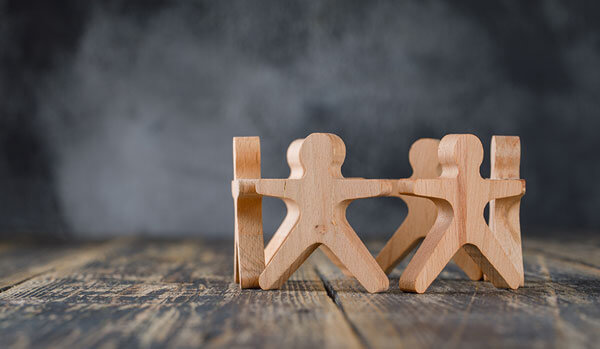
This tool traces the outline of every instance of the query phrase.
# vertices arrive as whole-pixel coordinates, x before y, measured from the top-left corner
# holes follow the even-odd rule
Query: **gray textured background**
[[[316,131],[334,132],[346,140],[347,151],[344,175],[377,178],[396,178],[410,175],[406,152],[412,142],[421,137],[440,137],[448,133],[475,133],[482,139],[487,155],[492,134],[520,135],[523,143],[522,176],[528,180],[528,192],[521,207],[524,227],[600,228],[599,144],[600,115],[600,5],[591,1],[451,1],[104,1],[0,1],[0,230],[5,237],[33,235],[97,238],[125,234],[180,235],[209,234],[230,237],[234,218],[229,184],[232,176],[231,137],[257,134],[262,140],[264,177],[286,177],[285,148],[294,139]],[[361,234],[390,234],[402,220],[405,206],[396,199],[361,200],[349,208],[349,220]],[[283,205],[275,199],[265,201],[265,231],[272,232],[285,214]],[[481,173],[489,174],[487,158]]]

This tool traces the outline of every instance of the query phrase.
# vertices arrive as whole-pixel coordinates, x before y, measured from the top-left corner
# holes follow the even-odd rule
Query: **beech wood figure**
[[[403,195],[396,195],[406,203],[408,210],[406,218],[377,256],[376,260],[386,274],[390,273],[426,236],[434,225],[437,217],[437,208],[433,201],[425,198]],[[412,179],[431,179],[438,178],[441,173],[441,166],[438,159],[439,140],[425,138],[415,141],[409,150],[409,161],[413,170]],[[479,267],[463,249],[459,249],[453,259],[456,264],[473,280],[482,280],[482,272]]]
[[[520,286],[524,286],[524,273],[522,251],[520,223],[520,203],[522,195],[518,196],[493,200],[489,203],[489,224],[490,228],[503,245],[520,274]],[[513,136],[493,136],[491,143],[491,171],[490,175],[491,179],[520,179],[520,159],[521,149],[519,137]]]
[[[315,133],[302,140],[296,140],[288,150],[288,160],[291,170],[290,178],[284,179],[238,180],[240,186],[247,186],[244,190],[253,191],[260,195],[276,197],[284,200],[289,212],[266,250],[267,264],[258,281],[262,289],[278,289],[316,248],[322,245],[326,247],[369,292],[378,292],[386,290],[389,285],[388,278],[346,220],[346,208],[355,199],[390,195],[394,184],[387,180],[345,179],[341,173],[341,167],[345,157],[345,145],[339,137],[333,134]]]
[[[296,223],[297,218],[295,212],[294,202],[291,200],[283,198],[287,211],[286,216],[265,248],[265,262],[268,264],[281,244],[282,244],[288,234]],[[300,149],[304,139],[297,139],[290,144],[287,151],[287,161],[290,168],[290,175],[287,179],[301,179],[304,172],[299,159],[300,153]]]
[[[261,178],[260,143],[259,137],[234,137],[233,142],[234,181],[232,187],[232,194],[234,201],[235,220],[234,249],[234,281],[240,284],[240,288],[259,288],[258,279],[265,266],[264,257],[264,249],[262,223],[262,198],[254,192],[239,191],[239,186],[235,185],[236,180],[244,178]]]
[[[491,200],[518,197],[525,193],[525,181],[510,179],[483,179],[479,171],[483,158],[483,148],[478,138],[473,135],[446,135],[440,142],[438,155],[442,168],[442,175],[436,179],[405,179],[396,181],[396,193],[430,198],[437,206],[438,214],[433,227],[402,274],[399,284],[402,290],[423,293],[462,246],[497,287],[517,289],[520,284],[521,274],[515,263],[516,258],[509,253],[503,244],[510,232],[506,231],[491,231],[483,216],[483,210]]]
[[[294,208],[294,202],[291,200],[283,199],[287,210],[286,216],[265,248],[265,262],[268,264],[281,244],[296,222],[297,219]],[[299,157],[300,155],[300,149],[304,139],[297,139],[290,144],[287,151],[287,161],[290,168],[290,175],[287,179],[301,179],[304,172],[301,165]],[[347,276],[353,276],[326,245],[321,245],[320,248],[331,261]]]

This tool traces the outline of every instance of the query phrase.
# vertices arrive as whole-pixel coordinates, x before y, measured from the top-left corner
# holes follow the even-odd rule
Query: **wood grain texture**
[[[503,231],[491,232],[482,212],[490,200],[521,196],[525,191],[525,184],[524,180],[503,179],[490,180],[482,178],[479,171],[483,158],[483,148],[478,138],[473,135],[462,135],[447,135],[440,142],[438,155],[442,168],[441,177],[434,179],[408,179],[396,181],[397,194],[414,195],[431,199],[436,204],[438,214],[434,226],[428,234],[403,273],[399,283],[403,290],[420,293],[424,292],[457,252],[463,247],[489,278],[496,287],[511,288],[515,289],[519,286],[521,278],[513,256],[506,252],[502,243],[510,238],[498,238],[495,234],[507,234]]]
[[[262,197],[251,191],[240,190],[239,184],[236,179],[261,178],[261,162],[260,141],[258,137],[233,137],[233,156],[234,178],[232,185],[232,194],[234,203],[234,280],[243,288],[259,288],[258,280],[265,266],[264,246],[262,224]]]
[[[524,286],[524,277],[520,222],[520,206],[521,196],[512,197],[493,200],[489,203],[489,224],[490,230],[494,232],[496,237],[500,239],[505,239],[500,241],[513,262],[520,275],[520,286]],[[491,164],[490,179],[520,179],[521,146],[519,137],[513,136],[493,136],[491,142]]]
[[[523,238],[526,284],[517,290],[498,289],[486,282],[472,282],[453,264],[445,268],[426,294],[403,293],[396,285],[407,260],[391,273],[393,287],[385,293],[367,294],[356,280],[347,278],[321,254],[317,253],[307,260],[279,291],[241,290],[231,280],[232,254],[229,241],[123,239],[99,244],[56,246],[6,244],[0,251],[0,266],[14,259],[20,265],[13,272],[36,268],[46,263],[60,266],[42,271],[0,292],[0,335],[3,347],[26,348],[206,347],[211,348],[315,348],[319,347],[350,348],[425,347],[475,348],[486,347],[595,348],[600,340],[600,268],[586,261],[584,257],[600,255],[600,235],[592,234],[580,241],[568,232],[563,232],[564,240]],[[582,261],[572,258],[573,252],[582,250]],[[384,243],[371,243],[374,250],[380,249]]]
[[[406,203],[408,210],[407,216],[377,256],[376,260],[386,274],[390,273],[426,236],[433,227],[437,217],[437,206],[430,199],[404,195],[396,195]],[[413,172],[410,179],[429,179],[438,178],[441,174],[441,167],[438,156],[439,139],[420,139],[411,146],[409,153],[409,159]],[[454,257],[454,262],[473,280],[480,280],[483,276],[482,271],[466,252],[461,248]]]
[[[448,265],[430,287],[426,294],[404,293],[392,282],[388,292],[377,294],[360,293],[360,289],[355,281],[347,278],[335,268],[324,260],[314,265],[337,303],[357,330],[360,337],[371,346],[378,348],[414,347],[437,348],[520,347],[595,348],[600,337],[600,269],[550,256],[544,253],[544,240],[530,240],[530,245],[541,247],[533,251],[525,249],[525,268],[527,276],[525,286],[516,290],[499,289],[487,282],[476,282],[468,280],[455,265]],[[397,281],[409,261],[405,260],[391,275],[392,281]],[[567,242],[562,249],[568,251],[572,246]]]
[[[209,247],[198,241],[157,241],[139,240],[123,244],[116,253],[99,257],[75,269],[48,272],[28,280],[0,294],[0,337],[4,346],[74,348],[103,347],[261,347],[271,348],[292,347],[321,347],[326,346],[356,348],[362,345],[341,312],[328,296],[320,280],[312,268],[301,268],[281,290],[268,292],[263,291],[241,290],[230,282],[231,256],[225,243],[213,243]]]
[[[600,239],[598,239],[598,233],[592,232],[585,232],[567,233],[548,230],[539,231],[537,235],[543,236],[543,238],[531,238],[524,241],[524,248],[532,252],[543,253],[546,255],[595,268],[600,268]]]
[[[0,290],[6,290],[27,280],[36,276],[53,271],[59,271],[68,268],[72,268],[104,255],[121,246],[126,239],[119,239],[99,244],[69,245],[45,245],[35,244],[27,245],[21,243],[7,246],[0,251]]]
[[[389,284],[388,278],[351,227],[346,218],[346,209],[351,202],[356,199],[389,195],[392,190],[392,184],[384,180],[346,179],[341,175],[341,167],[345,158],[345,145],[339,137],[333,134],[313,133],[304,139],[293,143],[288,152],[288,159],[292,173],[291,178],[283,179],[260,179],[256,180],[242,179],[234,180],[234,186],[246,192],[279,198],[286,202],[288,213],[282,225],[286,229],[277,231],[275,239],[282,242],[267,248],[267,264],[259,279],[261,289],[279,289],[293,273],[319,246],[324,245],[369,292],[378,292],[386,290]]]

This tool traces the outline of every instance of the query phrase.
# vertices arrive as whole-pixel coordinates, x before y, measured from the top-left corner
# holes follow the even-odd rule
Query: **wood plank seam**
[[[357,326],[350,318],[335,289],[329,280],[315,267],[314,270],[319,277],[326,291],[327,295],[339,310],[350,328],[361,344],[365,348],[369,348],[370,346],[368,341],[361,332]],[[330,257],[326,255],[328,258]]]

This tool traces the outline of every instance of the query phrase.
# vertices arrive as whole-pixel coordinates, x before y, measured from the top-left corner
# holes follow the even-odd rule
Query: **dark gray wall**
[[[525,227],[600,228],[599,144],[600,112],[600,6],[597,2],[541,1],[450,1],[173,1],[37,2],[17,0],[3,1],[0,14],[0,230],[6,236],[29,235],[100,237],[130,233],[231,235],[233,211],[229,185],[232,176],[231,137],[247,135],[261,135],[264,177],[286,177],[285,149],[292,140],[320,130],[341,135],[348,147],[344,175],[392,179],[410,175],[406,154],[411,143],[419,137],[440,137],[448,133],[475,133],[481,138],[488,153],[491,134],[521,135],[523,147],[522,174],[528,181],[528,192],[523,202],[522,220]],[[396,199],[373,199],[354,203],[349,210],[350,221],[361,234],[389,234],[401,221],[405,207]],[[272,233],[284,213],[283,205],[275,200],[265,201],[265,230]],[[481,173],[489,174],[487,159]]]

